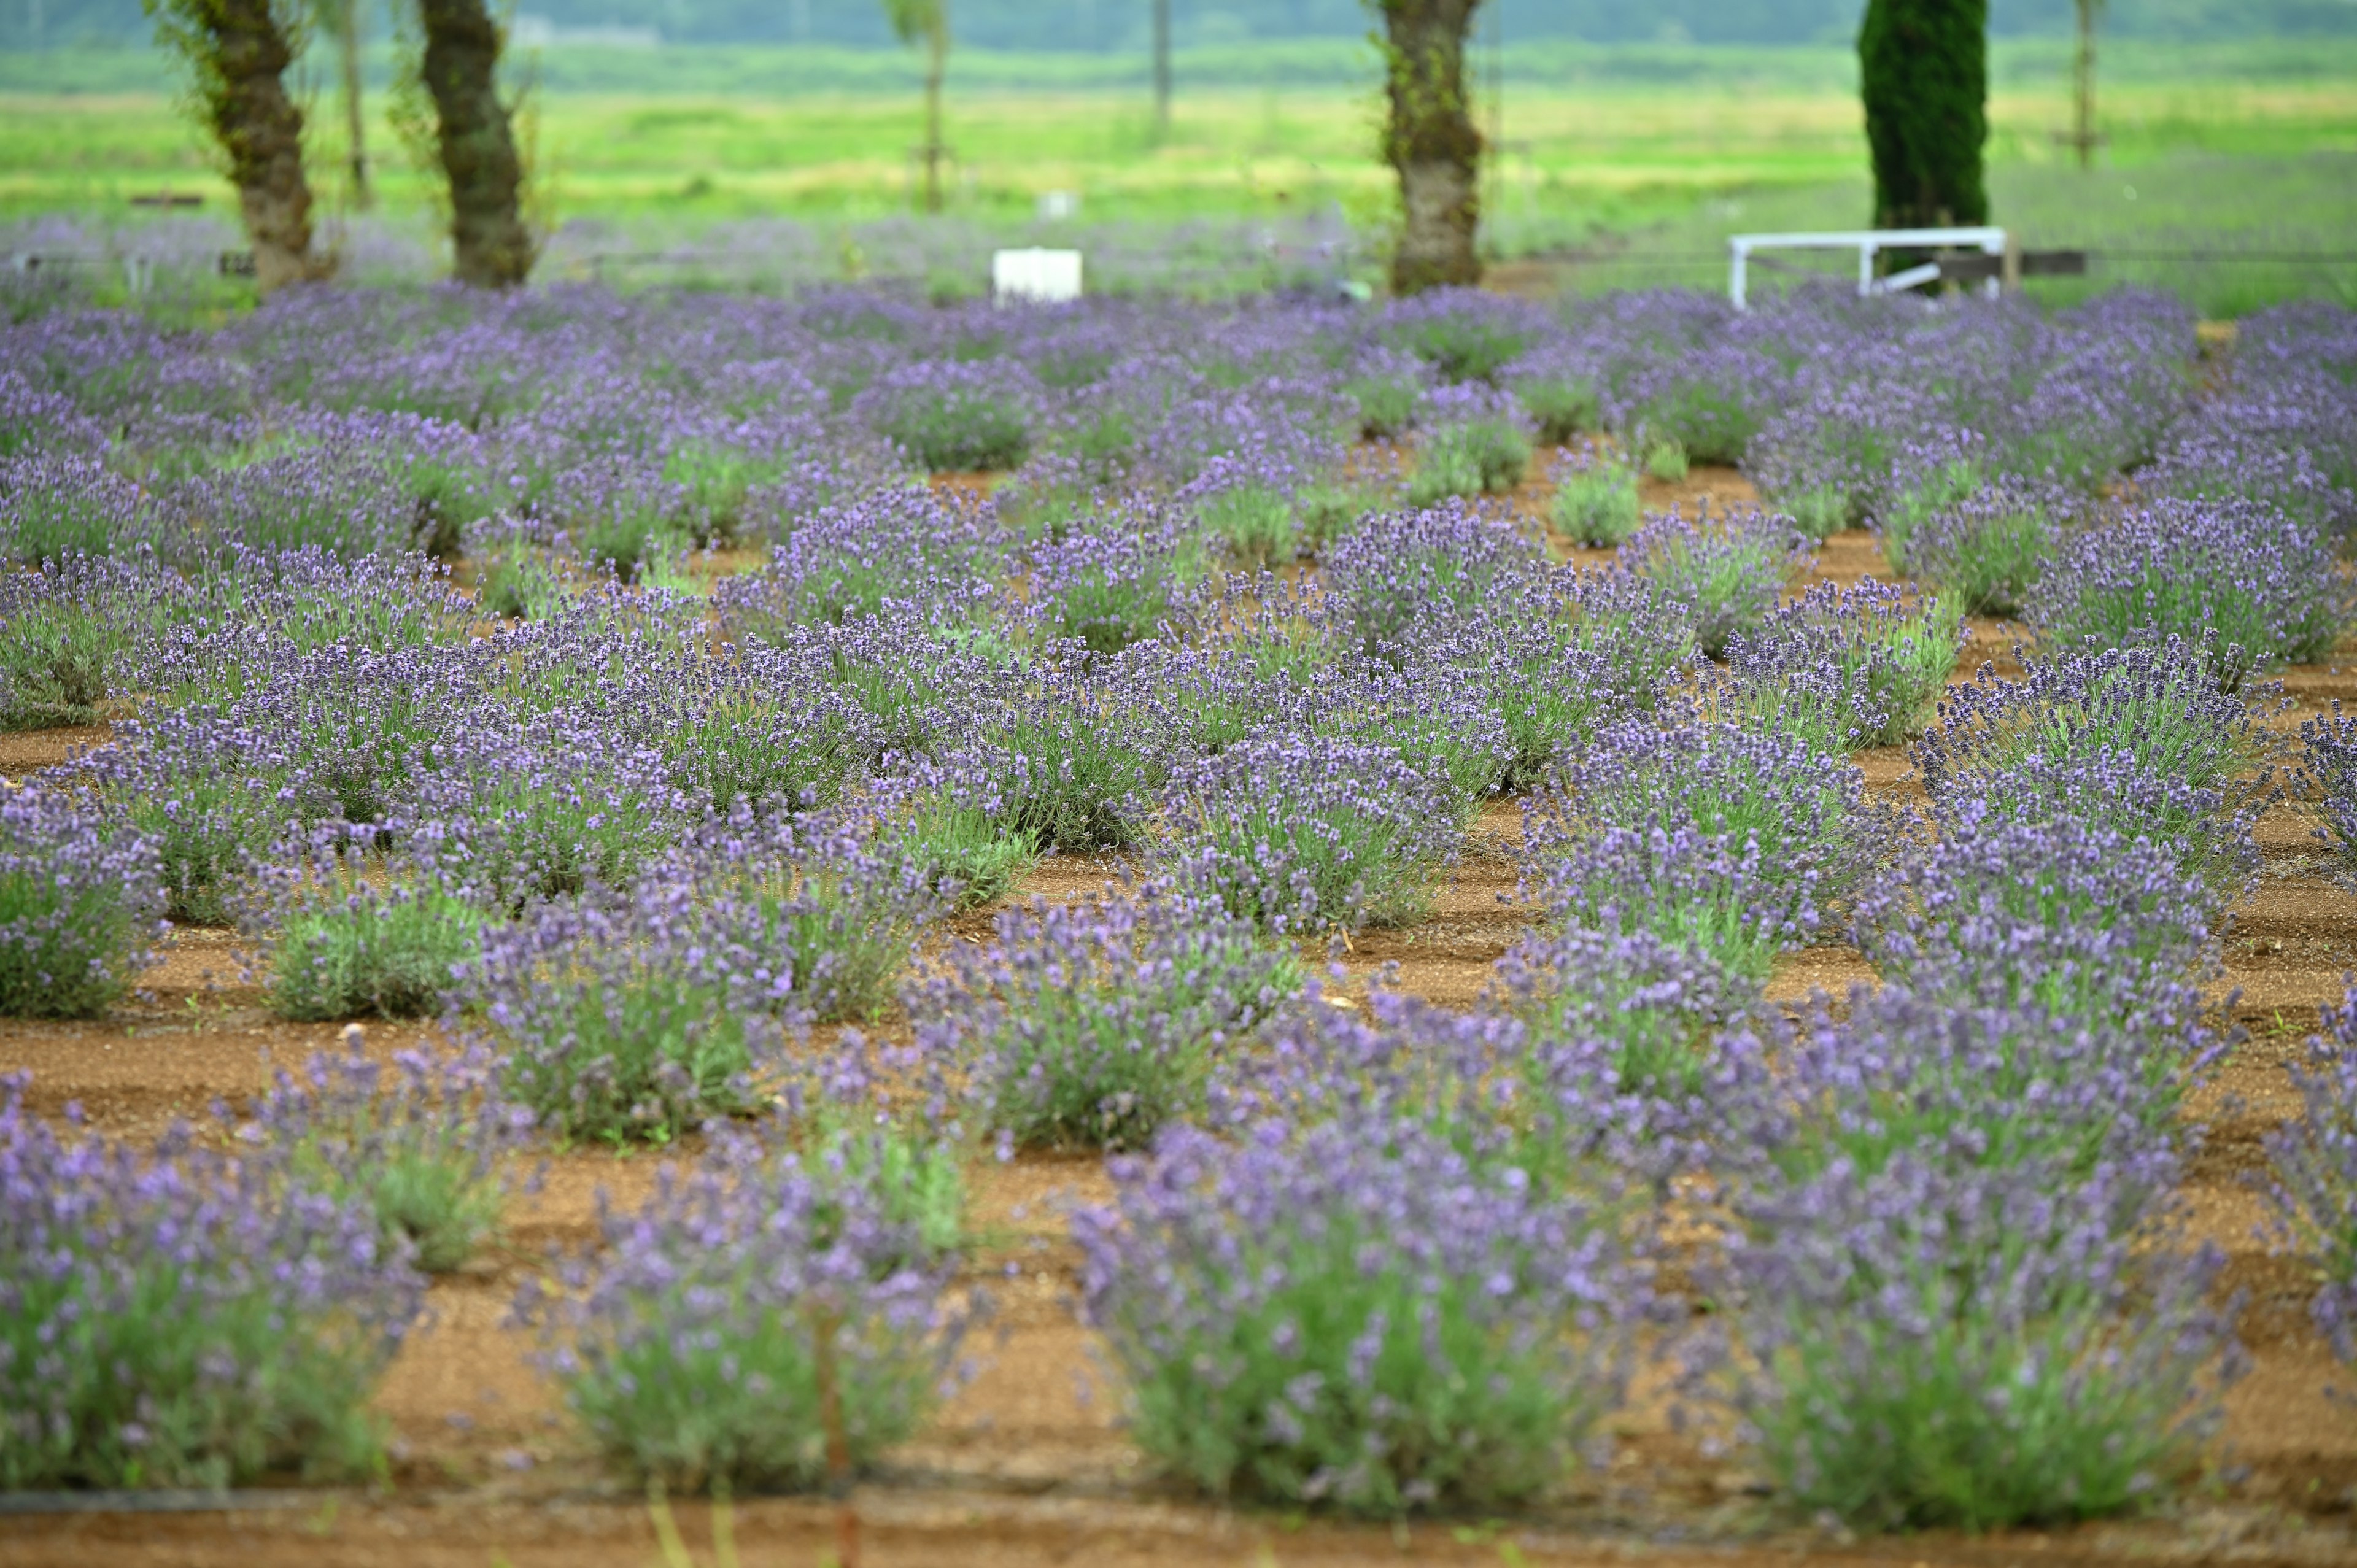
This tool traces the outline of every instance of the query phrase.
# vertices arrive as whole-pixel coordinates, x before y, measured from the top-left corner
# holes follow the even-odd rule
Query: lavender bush
[[[1715,525],[1703,517],[1688,521],[1674,509],[1641,527],[1622,546],[1621,560],[1650,582],[1663,600],[1684,607],[1695,644],[1709,659],[1722,658],[1733,636],[1760,628],[1784,582],[1804,559],[1788,520],[1756,510],[1729,516]]]
[[[2330,565],[2330,553],[2312,531],[2252,507],[2162,499],[2129,511],[2115,523],[2082,533],[2060,550],[2024,605],[2025,618],[2061,647],[2105,648],[2159,634],[2201,644],[2221,690],[2237,691],[2253,673],[2290,662],[2311,662],[2328,650],[2357,613],[2357,597]]]
[[[1923,731],[1969,635],[1962,628],[1962,605],[1949,597],[1910,602],[1901,591],[1867,578],[1848,588],[1823,583],[1767,617],[1756,632],[1731,634],[1725,652],[1728,669],[1736,677],[1736,709],[1767,725],[1782,725],[1828,751],[1898,744]]]
[[[419,1269],[436,1274],[457,1269],[496,1229],[508,1188],[511,1159],[533,1123],[531,1112],[500,1099],[492,1064],[479,1049],[447,1058],[417,1051],[398,1052],[388,1069],[370,1058],[359,1028],[347,1028],[343,1053],[316,1052],[296,1074],[282,1069],[237,1131],[242,1143],[265,1152],[299,1187],[345,1204],[362,1203],[377,1216],[389,1256],[407,1248]]]
[[[1521,480],[1531,457],[1531,442],[1511,398],[1469,386],[1438,389],[1427,395],[1424,418],[1428,427],[1408,485],[1409,505],[1426,508],[1450,497],[1472,497],[1512,490]]]
[[[1430,875],[1455,853],[1457,822],[1444,779],[1412,768],[1390,749],[1351,742],[1276,736],[1246,743],[1174,771],[1163,805],[1167,835],[1152,851],[1173,882],[1217,900],[1231,914],[1273,933],[1294,934],[1405,921],[1425,908]]]
[[[914,1433],[949,1383],[964,1320],[941,1305],[950,1271],[929,1257],[918,1224],[897,1214],[884,1165],[847,1160],[840,1147],[805,1155],[750,1133],[727,1132],[687,1171],[666,1166],[654,1194],[636,1214],[601,1210],[602,1248],[566,1264],[559,1292],[528,1287],[519,1315],[544,1325],[552,1338],[545,1362],[567,1405],[608,1458],[630,1476],[678,1490],[728,1492],[815,1486],[828,1475],[831,1416],[851,1466],[861,1468]]]
[[[156,845],[135,832],[109,828],[77,793],[30,783],[0,794],[0,1016],[80,1017],[98,1015],[128,989],[147,957],[147,943],[160,935],[163,899]]]
[[[1184,1127],[1164,1133],[1150,1157],[1116,1162],[1117,1206],[1075,1215],[1086,1310],[1127,1380],[1133,1434],[1148,1455],[1213,1494],[1395,1516],[1416,1509],[1497,1507],[1543,1493],[1621,1396],[1623,1337],[1634,1293],[1594,1206],[1542,1191],[1518,1169],[1484,1170],[1416,1121],[1375,1119],[1288,1129],[1267,1122],[1232,1144]]]
[[[2076,523],[2078,510],[2068,494],[2057,486],[2002,476],[1971,493],[1925,510],[1914,520],[1905,545],[1904,569],[1911,575],[1956,598],[1967,615],[2011,616],[2021,611],[2066,532]]]
[[[1859,774],[1848,762],[1793,738],[1710,723],[1631,719],[1607,728],[1585,756],[1562,772],[1560,783],[1534,799],[1525,812],[1525,844],[1535,879],[1569,897],[1573,886],[1589,887],[1582,901],[1609,885],[1592,879],[1625,860],[1628,869],[1661,856],[1693,866],[1714,865],[1738,876],[1774,930],[1855,891],[1884,847],[1875,812],[1865,802]],[[1638,897],[1641,884],[1621,890]]]
[[[1164,1125],[1197,1112],[1213,1059],[1299,986],[1298,967],[1287,953],[1258,945],[1253,927],[1206,900],[1149,886],[1133,897],[1106,897],[1074,906],[1033,905],[997,915],[996,942],[986,950],[950,949],[940,978],[909,998],[921,1046],[962,1063],[982,1087],[992,1124],[1026,1146],[1140,1147]]]
[[[377,1383],[423,1304],[423,1283],[401,1249],[387,1249],[370,1205],[289,1186],[274,1162],[207,1149],[177,1125],[148,1152],[89,1133],[61,1134],[25,1107],[26,1076],[0,1080],[0,1488],[16,1490],[76,1487],[220,1487],[284,1469],[323,1480],[364,1477],[382,1466],[382,1429],[369,1404]]]
[[[2273,746],[2246,701],[2219,690],[2202,649],[2170,638],[2113,650],[2028,660],[2023,681],[2002,681],[1986,666],[1973,682],[1951,689],[1942,706],[1942,725],[1914,744],[1913,755],[1937,811],[1976,800],[2025,822],[2076,818],[2159,846],[2203,882],[2215,908],[2230,902],[2257,866],[2251,829],[2273,786],[2267,760]]]
[[[1750,1370],[1738,1379],[1736,1397],[1766,1471],[1792,1501],[1870,1529],[1993,1528],[2063,1522],[2158,1505],[2194,1467],[2219,1417],[2218,1390],[2235,1367],[2229,1328],[2205,1298],[2223,1258],[2147,1245],[2116,1231],[2104,1175],[2077,1178],[2035,1165],[1985,1167],[1905,1153],[1876,1172],[1840,1161],[1815,1177],[1760,1193],[1744,1206],[1751,1234],[1732,1249],[1736,1321]]]
[[[1635,533],[1641,521],[1636,471],[1621,456],[1598,446],[1568,456],[1555,465],[1550,476],[1555,488],[1549,516],[1554,527],[1574,542],[1586,548],[1611,548],[1620,545]]]
[[[739,911],[725,899],[703,908],[690,889],[674,885],[649,890],[615,911],[587,905],[545,907],[514,926],[486,930],[483,957],[470,971],[460,995],[482,1023],[460,1030],[468,1043],[481,1042],[501,1064],[501,1093],[532,1112],[543,1132],[574,1140],[667,1142],[713,1118],[748,1109],[754,1103],[753,1077],[779,1058],[786,1022],[778,1015],[792,994],[793,975],[784,956],[716,939],[710,926]]]
[[[1496,589],[1535,569],[1542,560],[1536,547],[1511,524],[1484,518],[1458,502],[1425,510],[1379,515],[1370,520],[1329,553],[1325,575],[1338,628],[1372,656],[1399,660],[1411,628],[1426,618],[1465,615]]]
[[[2271,1212],[2276,1240],[2312,1269],[2318,1290],[2311,1303],[2312,1318],[2343,1360],[2357,1363],[2357,993],[2351,993],[2340,1006],[2326,1006],[2323,1020],[2327,1035],[2310,1037],[2308,1063],[2288,1069],[2303,1111],[2268,1133],[2265,1143],[2270,1170],[2259,1188]]]
[[[2024,822],[1983,801],[1965,800],[1949,808],[1936,839],[1910,848],[1856,904],[1852,935],[1886,980],[1919,996],[1959,1005],[2033,1005],[2057,1015],[2137,1035],[2168,1034],[2201,1011],[2195,983],[2207,973],[2211,945],[2209,889],[2147,839],[2130,839],[2108,825],[2066,818]]]

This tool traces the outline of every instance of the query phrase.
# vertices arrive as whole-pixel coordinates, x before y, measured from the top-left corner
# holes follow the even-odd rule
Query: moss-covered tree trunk
[[[1372,0],[1383,17],[1389,113],[1382,147],[1399,179],[1404,220],[1393,263],[1393,290],[1404,295],[1438,285],[1479,284],[1481,270],[1475,246],[1480,210],[1479,168],[1483,141],[1474,123],[1465,81],[1464,54],[1472,17],[1480,0]]]
[[[197,96],[209,129],[226,157],[253,256],[256,282],[263,293],[317,275],[325,269],[311,250],[311,198],[302,159],[302,114],[286,94],[281,77],[295,54],[288,24],[274,10],[271,0],[148,0],[165,40],[187,59],[195,75]]]
[[[1983,168],[1986,138],[1987,0],[1867,0],[1858,41],[1866,124],[1875,177],[1875,225],[1883,229],[1986,224],[1988,208]],[[1892,264],[1907,264],[1908,258],[1892,256]]]
[[[534,254],[520,209],[522,177],[507,108],[498,97],[496,71],[501,39],[483,0],[418,0],[425,38],[422,80],[436,108],[438,150],[448,186],[457,278],[475,286],[501,287],[522,284],[530,269]]]

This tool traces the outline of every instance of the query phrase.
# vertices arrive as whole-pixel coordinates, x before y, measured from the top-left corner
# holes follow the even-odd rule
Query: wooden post
[[[2102,0],[2076,0],[2077,45],[2074,60],[2074,126],[2072,137],[2082,170],[2092,167],[2092,152],[2095,139],[2093,122],[2094,70],[2094,22]]]
[[[1170,124],[1172,87],[1170,19],[1169,0],[1152,0],[1153,62],[1157,133],[1158,137],[1168,135]]]
[[[822,1430],[824,1435],[828,1493],[835,1502],[836,1568],[860,1568],[859,1520],[851,1498],[851,1468],[846,1434],[843,1420],[835,1356],[837,1319],[832,1309],[821,1306],[812,1312],[814,1361]]]

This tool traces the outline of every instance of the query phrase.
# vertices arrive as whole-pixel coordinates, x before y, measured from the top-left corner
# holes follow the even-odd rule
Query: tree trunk
[[[498,98],[496,70],[501,40],[482,0],[418,0],[425,38],[422,76],[436,108],[439,150],[449,189],[457,278],[474,286],[502,287],[522,284],[531,268],[534,252],[519,211],[522,171],[511,134],[508,110]]]
[[[372,203],[365,145],[364,107],[358,11],[359,0],[335,0],[335,18],[339,41],[349,145],[349,168],[352,183],[354,206],[365,211]]]
[[[1986,224],[1988,208],[1982,166],[1986,130],[1986,0],[1868,0],[1858,40],[1864,107],[1875,180],[1875,225],[1883,229]],[[1911,265],[1919,258],[1885,252],[1888,265]]]
[[[210,47],[211,60],[199,69],[212,132],[227,156],[254,258],[254,275],[261,293],[316,277],[322,269],[311,252],[310,197],[302,160],[302,115],[285,93],[281,76],[293,59],[288,40],[274,15],[270,0],[210,0],[192,10]]]
[[[1386,28],[1388,121],[1382,145],[1400,181],[1404,222],[1393,265],[1393,291],[1404,295],[1438,285],[1479,284],[1482,269],[1475,247],[1480,209],[1479,166],[1484,142],[1473,121],[1463,73],[1465,45],[1479,0],[1379,0]]]
[[[937,31],[928,41],[927,69],[924,82],[925,115],[925,208],[928,212],[938,213],[942,209],[942,166],[945,154],[942,132],[942,97],[946,68],[947,37],[945,28]]]

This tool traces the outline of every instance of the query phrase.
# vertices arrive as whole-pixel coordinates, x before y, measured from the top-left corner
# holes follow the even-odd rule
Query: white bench
[[[1748,267],[1752,252],[1766,249],[1856,250],[1857,253],[1857,291],[1860,295],[1906,289],[1936,280],[1942,274],[1938,262],[1931,262],[1878,279],[1874,272],[1877,256],[1884,249],[1975,249],[1987,255],[2005,257],[2008,252],[2007,231],[1996,226],[1743,234],[1731,237],[1730,302],[1739,310],[1747,307]],[[1993,298],[1998,291],[1999,279],[1993,275],[1985,281],[1985,291]]]

